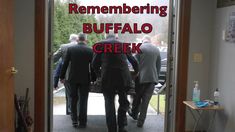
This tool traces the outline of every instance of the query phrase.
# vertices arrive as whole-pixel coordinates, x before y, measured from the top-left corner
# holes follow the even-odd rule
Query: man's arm
[[[60,45],[60,48],[53,54],[53,58],[54,64],[56,62],[62,57],[63,53],[62,47]]]
[[[161,65],[161,60],[160,51],[158,49],[158,54],[156,64],[158,75],[159,77],[160,73]]]
[[[99,75],[100,77],[100,73],[101,61],[101,54],[94,54],[92,62],[92,67],[98,78]]]
[[[127,56],[128,61],[131,63],[134,70],[136,74],[139,72],[139,69],[137,60],[134,58],[136,57],[134,57],[130,54],[126,54]]]
[[[60,75],[61,71],[63,65],[62,60],[59,60],[59,61],[56,67],[54,75],[54,88],[57,89]]]
[[[139,64],[140,60],[140,54],[137,54],[134,56],[135,58],[138,62]]]
[[[90,53],[89,58],[90,65],[89,66],[90,72],[90,76],[91,82],[94,82],[95,81],[97,77],[96,78],[96,74],[92,66],[93,52],[91,48],[90,51],[89,55]]]
[[[65,76],[69,63],[71,59],[71,52],[69,48],[67,51],[67,52],[63,65],[61,70],[60,77],[61,80],[64,80]]]

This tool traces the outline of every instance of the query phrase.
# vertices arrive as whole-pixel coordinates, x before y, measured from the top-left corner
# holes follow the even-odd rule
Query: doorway
[[[87,22],[100,24],[101,23],[119,23],[123,24],[128,23],[131,25],[138,24],[137,28],[146,23],[150,23],[153,27],[152,32],[148,34],[151,38],[152,42],[155,46],[159,48],[160,53],[161,57],[161,69],[159,83],[155,87],[155,89],[149,105],[147,117],[146,126],[140,131],[147,131],[157,130],[163,132],[164,130],[164,124],[166,100],[166,86],[167,58],[168,46],[169,16],[163,17],[159,15],[153,14],[128,14],[122,15],[114,14],[110,15],[98,14],[93,15],[73,14],[68,14],[68,9],[69,2],[56,0],[54,2],[54,8],[53,25],[53,43],[52,48],[54,53],[59,49],[61,44],[68,43],[69,35],[73,33],[77,34],[82,31],[82,24]],[[66,107],[65,90],[63,85],[59,83],[58,87],[53,92],[53,123],[54,121],[53,131],[65,130],[64,131],[72,130],[71,122],[68,115],[67,117]],[[88,114],[90,117],[91,122],[94,121],[97,123],[99,122],[103,122],[103,128],[95,131],[104,131],[106,127],[105,121],[104,99],[102,93],[89,93],[88,104]],[[169,7],[170,1],[154,1],[150,0],[146,1],[141,1],[139,0],[134,3],[127,1],[118,1],[114,3],[110,3],[108,0],[102,1],[102,5],[98,0],[97,2],[84,0],[76,1],[81,5],[87,6],[118,5],[125,3],[130,6],[140,5],[163,6]],[[123,41],[123,42],[140,43],[145,34],[136,34],[127,33],[123,34],[119,34],[119,39]],[[105,35],[101,34],[92,33],[88,35],[88,45],[91,46],[95,43],[103,39]],[[134,131],[139,131],[133,126],[136,126],[135,122],[128,118],[128,125],[130,125],[130,128],[135,128]],[[88,129],[91,131],[96,124],[94,122],[92,126],[88,125]],[[55,63],[51,65],[55,68],[51,71],[55,70],[57,64]],[[169,14],[169,9],[167,9],[165,14]],[[96,120],[101,118],[104,120]],[[131,95],[130,100],[131,102]],[[88,121],[89,124],[89,118]]]
[[[35,106],[40,109],[35,109],[35,113],[40,112],[45,112],[45,107],[48,107],[43,105],[46,98],[47,98],[45,94],[45,86],[46,83],[44,79],[45,79],[44,74],[44,69],[41,67],[44,67],[45,62],[42,61],[45,56],[44,51],[45,53],[45,45],[41,44],[44,43],[45,37],[44,39],[45,32],[43,27],[45,27],[45,17],[43,14],[45,7],[46,4],[42,1],[37,1],[35,5],[39,5],[35,8],[39,10],[36,11],[41,13],[36,16],[36,25],[40,25],[41,26],[36,26],[36,40],[38,39],[38,41],[36,41],[36,57],[35,58],[38,65],[35,65],[36,73],[40,73],[38,77],[37,75],[38,80],[36,79],[35,79],[37,83],[35,83],[36,92],[35,99],[36,103],[41,101],[41,104]],[[182,26],[182,23],[189,23],[189,18],[191,17],[187,17],[184,19],[181,18],[183,17],[179,17],[181,25],[176,27],[180,29],[185,29],[181,32],[179,32],[178,36],[180,36],[182,43],[181,44],[185,46],[177,54],[179,55],[180,61],[185,62],[180,65],[178,65],[178,69],[186,68],[187,70],[187,63],[186,65],[184,64],[188,62],[187,61],[187,43],[188,45],[187,36],[189,28],[187,25],[186,27]],[[180,118],[180,117],[184,116],[184,106],[180,105],[180,101],[184,100],[184,98],[186,98],[185,92],[184,91],[181,95],[183,96],[179,97],[179,99],[177,94],[176,101],[178,104],[179,102],[179,106],[176,105],[177,112],[178,111],[180,111],[179,115],[176,117],[178,120],[177,124],[181,124],[180,126],[176,125],[174,129],[177,131],[183,130],[184,119]],[[42,131],[46,129],[45,125],[52,126],[49,124],[50,120],[47,121],[49,122],[44,123],[47,114],[44,116],[39,116],[42,114],[36,114],[35,125],[37,129],[34,130],[38,131]],[[183,1],[179,4],[183,7],[182,8],[186,9],[185,12],[181,11],[180,12],[180,16],[184,16],[184,14],[190,14],[190,2],[189,2],[182,0]],[[177,87],[181,86],[183,92],[186,88],[184,84],[187,84],[187,81],[183,81],[177,80]],[[187,72],[185,72],[181,77],[180,79],[186,80],[187,78]],[[172,119],[173,123],[175,119]],[[43,7],[44,8],[39,8],[39,7]],[[47,129],[50,130],[50,128]],[[183,37],[184,39],[181,38]]]

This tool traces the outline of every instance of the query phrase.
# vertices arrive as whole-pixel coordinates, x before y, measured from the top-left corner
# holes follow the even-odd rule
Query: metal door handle
[[[18,71],[15,67],[11,67],[11,74],[17,74],[18,72]]]

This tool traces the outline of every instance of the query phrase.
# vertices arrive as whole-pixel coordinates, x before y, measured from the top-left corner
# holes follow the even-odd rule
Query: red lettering
[[[102,50],[98,50],[97,47],[100,48],[98,47],[103,45],[99,44],[94,44],[92,47],[94,52],[97,53],[102,53]]]
[[[125,53],[130,53],[131,49],[130,47],[130,43],[123,43],[123,50],[122,48],[123,52],[123,53],[127,54]]]
[[[114,33],[118,33],[118,29],[119,30],[123,29],[121,28],[122,24],[120,23],[116,23],[114,27]]]
[[[140,45],[141,47],[142,43],[138,43],[136,46],[136,43],[133,43],[132,46],[132,53],[137,53],[135,52],[139,53],[143,53],[142,52],[140,49]]]
[[[138,24],[136,23],[134,23],[134,33],[137,33],[135,34],[140,33],[141,33],[141,30],[138,30]]]
[[[93,24],[89,23],[84,23],[83,26],[83,32],[86,33],[92,33],[93,30],[94,32],[99,34],[102,33],[109,33],[110,30],[114,30],[114,33],[118,33],[120,30],[122,34],[127,33],[133,34],[133,33],[137,34],[146,33],[151,33],[153,29],[152,25],[148,23],[144,23],[141,27],[141,28],[142,29],[138,28],[138,23],[134,23],[132,26],[128,23],[125,23],[123,27],[122,28],[122,23],[100,23],[99,25],[96,23]],[[132,28],[133,25],[133,30]]]
[[[98,29],[98,27],[96,23],[93,24],[94,32],[98,34],[105,32],[104,31],[104,25],[102,25],[104,24],[100,25],[100,29]],[[92,29],[91,28],[91,30],[92,30]]]
[[[131,7],[126,5],[124,2],[123,7],[123,12],[124,14],[128,14],[131,13]]]
[[[102,6],[101,8],[101,12],[104,14],[108,14],[108,7],[106,6]]]
[[[133,6],[132,9],[133,14],[138,14],[139,12],[139,7],[137,6]]]
[[[114,44],[114,53],[121,53],[121,44]]]
[[[133,33],[133,32],[129,24],[127,23],[126,23],[123,28],[121,32],[123,34],[126,32]]]
[[[160,9],[160,14],[158,14],[162,17],[163,17],[167,16],[167,11],[166,13],[167,9],[167,6],[161,6]]]
[[[105,30],[106,33],[108,33],[110,32],[108,31],[113,29],[113,24],[111,23],[106,23],[105,26],[106,27]]]
[[[148,23],[144,23],[141,28],[142,32],[145,33],[151,33],[153,29],[152,25]],[[148,29],[146,31],[146,26]]]
[[[76,14],[78,14],[78,9],[77,11],[78,5],[76,4],[69,4],[69,14],[72,14],[74,12]]]
[[[80,6],[78,9],[81,15],[82,14],[86,14],[86,7],[84,6]]]
[[[112,53],[112,44],[103,44],[104,46],[104,53]]]
[[[92,24],[88,23],[83,23],[83,33],[92,33]]]

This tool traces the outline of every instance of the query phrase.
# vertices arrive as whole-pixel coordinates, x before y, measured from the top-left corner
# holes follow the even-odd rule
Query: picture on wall
[[[235,5],[235,0],[217,0],[217,8],[220,8],[230,6]]]
[[[229,17],[229,20],[226,31],[226,36],[225,40],[226,42],[235,43],[235,12],[232,12]]]

